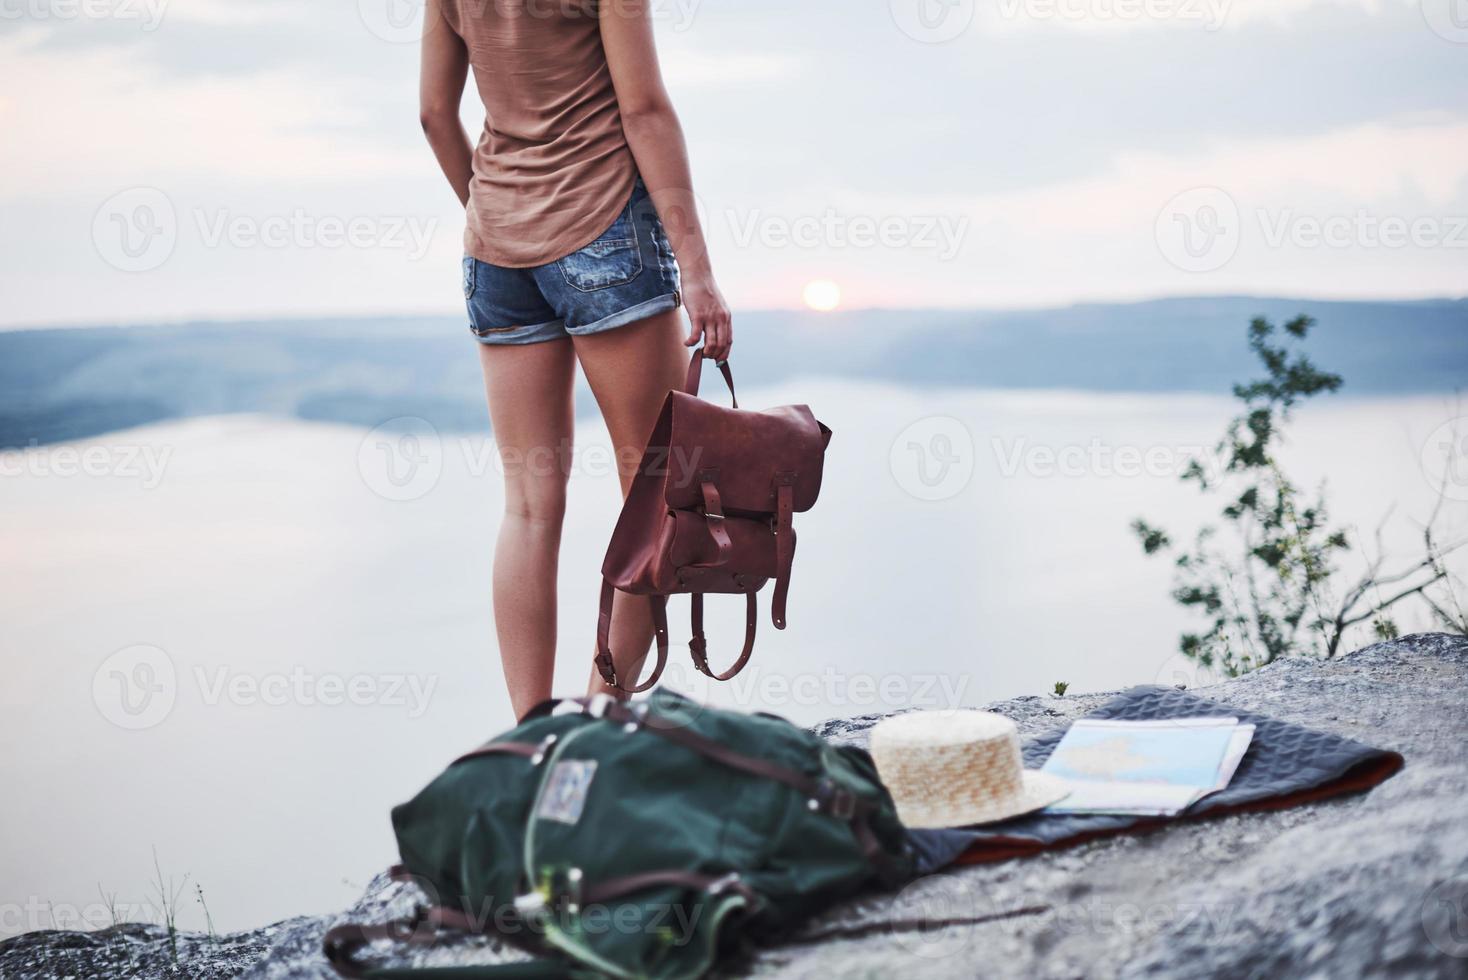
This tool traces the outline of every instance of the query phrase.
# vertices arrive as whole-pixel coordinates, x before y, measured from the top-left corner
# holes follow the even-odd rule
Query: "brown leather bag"
[[[596,666],[607,683],[629,694],[648,690],[658,682],[668,662],[667,595],[691,594],[692,658],[697,669],[711,678],[728,681],[746,666],[752,652],[758,612],[756,594],[770,579],[776,580],[771,619],[778,630],[786,627],[786,603],[795,548],[792,514],[809,510],[818,498],[830,432],[804,404],[759,411],[739,410],[728,362],[718,364],[730,391],[734,408],[725,408],[697,398],[704,352],[698,350],[692,357],[684,390],[668,393],[615,529],[604,561]],[[650,597],[657,648],[657,665],[642,686],[625,686],[616,675],[609,639],[615,591]],[[746,637],[741,655],[729,670],[718,675],[709,668],[703,625],[703,595],[709,593],[746,595]]]

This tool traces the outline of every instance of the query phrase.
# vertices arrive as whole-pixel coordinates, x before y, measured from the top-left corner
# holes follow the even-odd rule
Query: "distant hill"
[[[1231,297],[1175,299],[1120,305],[1084,305],[1040,311],[858,311],[825,315],[791,312],[748,313],[737,317],[736,369],[744,387],[792,377],[824,375],[922,385],[997,388],[1065,388],[1110,391],[1223,393],[1255,369],[1244,341],[1246,324],[1256,314],[1282,320],[1306,311],[1321,323],[1310,344],[1316,363],[1344,375],[1351,395],[1380,395],[1455,390],[1468,381],[1468,300],[1353,302]],[[257,412],[370,426],[404,414],[424,417],[446,432],[479,429],[487,424],[475,348],[462,321],[454,317],[338,319],[0,331],[0,449],[72,439],[159,420],[231,412]]]

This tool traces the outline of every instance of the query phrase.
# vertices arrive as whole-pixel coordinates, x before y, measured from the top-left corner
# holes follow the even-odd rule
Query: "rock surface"
[[[1468,976],[1468,638],[1430,634],[1379,644],[1332,662],[1290,660],[1203,690],[1207,697],[1399,751],[1408,758],[1405,770],[1367,794],[1281,811],[1178,824],[1150,835],[1119,837],[1045,855],[947,872],[914,882],[899,895],[862,896],[807,925],[781,946],[752,952],[727,973],[793,978],[925,976],[954,977]],[[176,967],[163,930],[134,924],[90,933],[36,932],[0,944],[0,978],[100,977],[277,980],[334,977],[318,953],[323,931],[339,921],[383,921],[412,911],[416,891],[378,877],[355,907],[339,915],[288,920],[257,931],[220,937],[181,936]],[[1063,698],[1021,698],[992,705],[1030,736],[1064,724],[1107,699],[1101,694]],[[460,964],[506,957],[485,940],[459,939],[413,955],[415,966]],[[828,722],[818,730],[832,740],[862,743],[877,717]]]

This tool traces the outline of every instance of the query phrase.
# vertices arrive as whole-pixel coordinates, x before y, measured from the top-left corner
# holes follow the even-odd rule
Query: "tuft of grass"
[[[98,892],[109,919],[109,927],[115,927],[127,921],[126,913],[119,902],[117,892],[106,892],[99,881],[97,885]]]
[[[1058,681],[1054,685],[1054,695],[1063,698],[1068,690],[1069,686],[1068,682]]]
[[[172,876],[165,878],[162,872],[155,845],[153,852],[156,878],[152,886],[157,898],[159,914],[168,936],[171,956],[176,968],[178,964],[177,928],[176,924],[180,898],[187,884],[188,874],[176,884]]]
[[[200,884],[196,881],[195,886],[197,900],[203,910],[207,928],[207,933],[211,941],[216,941],[217,937],[210,913]]]

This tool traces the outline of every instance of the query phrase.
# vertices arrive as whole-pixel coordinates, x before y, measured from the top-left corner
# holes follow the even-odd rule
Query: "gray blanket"
[[[1176,820],[1205,818],[1245,810],[1284,808],[1323,798],[1369,789],[1395,774],[1405,763],[1400,754],[1217,703],[1171,687],[1143,686],[1126,691],[1085,717],[1124,720],[1153,720],[1205,716],[1234,716],[1256,726],[1253,741],[1227,788],[1203,798],[1174,818],[1035,814],[980,827],[951,830],[916,830],[910,831],[921,874],[955,863],[977,863],[1027,855],[1043,849],[1067,846],[1110,834],[1150,830]],[[1039,769],[1066,732],[1062,728],[1029,741],[1022,749],[1026,768]]]

